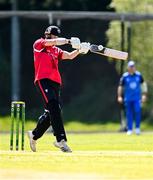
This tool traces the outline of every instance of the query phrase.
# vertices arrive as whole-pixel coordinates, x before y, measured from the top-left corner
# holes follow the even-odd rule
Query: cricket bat
[[[90,46],[90,50],[93,54],[94,53],[102,55],[113,58],[123,60],[127,60],[128,56],[128,53],[126,52],[113,49],[105,47],[101,46],[103,45],[98,45],[92,44]]]

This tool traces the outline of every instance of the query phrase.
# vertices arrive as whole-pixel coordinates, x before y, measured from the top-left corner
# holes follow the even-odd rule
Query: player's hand
[[[142,95],[142,100],[141,98],[142,103],[145,103],[147,99],[146,95]]]
[[[71,37],[70,42],[70,43],[72,46],[72,48],[76,49],[80,49],[80,39],[76,37]]]
[[[123,102],[123,98],[120,96],[118,96],[117,100],[121,105]]]
[[[80,46],[79,53],[83,54],[87,54],[90,48],[90,43],[84,42],[82,42]]]

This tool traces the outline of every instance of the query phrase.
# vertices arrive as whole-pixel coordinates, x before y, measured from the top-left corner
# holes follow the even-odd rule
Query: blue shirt
[[[123,91],[124,101],[134,101],[141,100],[141,82],[142,84],[144,80],[140,72],[137,71],[133,74],[128,73],[130,72],[125,72],[122,76],[120,80],[120,85],[123,86]]]

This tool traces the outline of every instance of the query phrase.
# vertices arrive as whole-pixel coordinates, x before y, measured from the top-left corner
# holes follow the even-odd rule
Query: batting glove
[[[80,45],[79,53],[83,54],[87,54],[90,48],[90,43],[84,42],[83,41]]]
[[[70,43],[72,46],[72,48],[76,49],[80,49],[80,39],[76,37],[71,37],[70,42]]]

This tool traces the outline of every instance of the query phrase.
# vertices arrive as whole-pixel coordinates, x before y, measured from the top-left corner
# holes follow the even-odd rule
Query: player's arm
[[[84,42],[78,45],[80,46],[75,50],[71,52],[63,51],[62,59],[73,59],[80,54],[87,54],[90,48],[90,43]],[[73,43],[72,46],[74,49]]]
[[[123,90],[124,86],[123,88],[124,84],[124,79],[123,75],[120,79],[119,84],[117,91],[117,100],[119,103],[123,103]]]
[[[69,40],[65,38],[57,38],[53,39],[45,39],[44,46],[48,46],[59,45],[64,45],[70,43],[70,40]]]
[[[144,81],[141,86],[142,94],[142,102],[146,102],[147,98],[148,89],[147,85],[148,84]]]
[[[147,98],[148,89],[147,84],[144,80],[143,76],[142,75],[140,76],[141,80],[140,78],[141,86],[142,95],[141,99],[142,103],[146,102]]]
[[[84,42],[78,45],[80,46],[75,50],[71,52],[63,51],[62,57],[63,61],[65,59],[73,59],[80,54],[87,54],[90,48],[90,43]],[[72,46],[74,49],[73,43]]]
[[[72,46],[72,48],[77,49],[81,48],[80,47],[80,39],[76,37],[71,37],[71,39],[61,38],[46,39],[45,38],[44,46],[50,46],[57,45],[58,46],[67,44],[71,44]]]
[[[119,103],[123,103],[123,86],[121,85],[119,85],[117,91],[117,99]]]
[[[63,60],[68,59],[73,59],[79,55],[80,54],[79,50],[75,50],[71,52],[63,51],[62,58]]]

